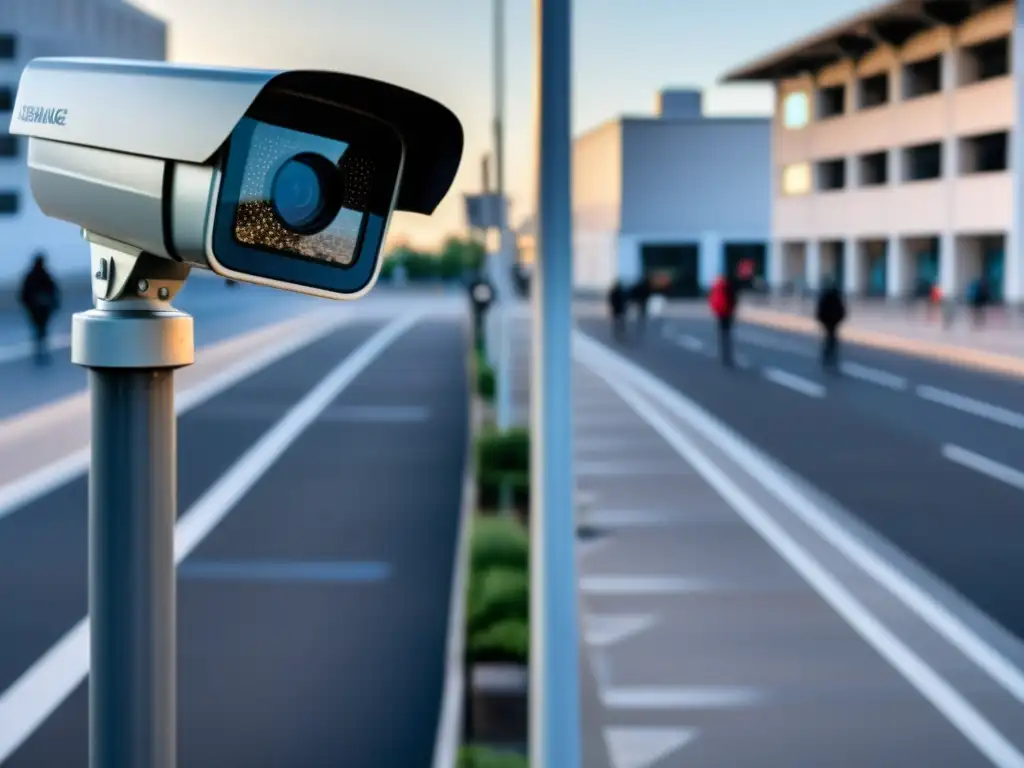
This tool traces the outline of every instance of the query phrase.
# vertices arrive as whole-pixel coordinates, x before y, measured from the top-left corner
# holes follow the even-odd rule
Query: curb
[[[1011,355],[977,350],[962,346],[929,341],[909,339],[886,333],[850,328],[843,330],[842,335],[845,341],[888,351],[897,352],[925,359],[997,373],[1024,379],[1024,359]],[[808,318],[772,310],[750,308],[741,312],[740,319],[753,324],[810,335],[818,334],[817,324]]]
[[[482,411],[475,389],[475,362],[473,353],[466,356],[466,369],[468,384],[468,414],[466,450],[460,517],[460,526],[449,606],[449,622],[442,703],[432,763],[432,768],[455,768],[461,746],[465,684],[465,638],[466,582],[469,560],[469,543],[477,500],[476,461],[473,441],[482,419]],[[469,350],[473,349],[472,328],[469,326]]]

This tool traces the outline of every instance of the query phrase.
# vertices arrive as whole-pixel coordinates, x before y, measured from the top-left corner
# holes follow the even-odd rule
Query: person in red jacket
[[[736,282],[730,278],[719,276],[713,285],[709,297],[710,308],[717,320],[718,326],[720,357],[723,364],[727,367],[733,367],[733,352],[731,335],[737,302],[738,294]]]

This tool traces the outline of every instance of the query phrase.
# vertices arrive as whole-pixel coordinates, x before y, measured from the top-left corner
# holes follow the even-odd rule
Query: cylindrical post
[[[572,313],[571,122],[571,0],[536,0],[538,103],[538,177],[536,286],[534,292],[531,471],[532,505],[531,634],[531,765],[535,768],[580,768],[579,671],[579,641],[575,547],[573,450],[572,445]]]
[[[90,724],[90,765],[94,768],[174,768],[176,746],[174,529],[176,513],[176,421],[174,407],[173,373],[171,369],[138,370],[109,368],[90,370],[92,414],[92,461],[89,484],[89,596],[91,627]]]

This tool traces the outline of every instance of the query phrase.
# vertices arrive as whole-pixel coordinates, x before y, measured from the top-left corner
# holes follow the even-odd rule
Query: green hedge
[[[470,746],[461,748],[457,768],[528,768],[529,764],[528,760],[522,755],[474,746]]]
[[[530,437],[528,429],[514,428],[503,432],[492,430],[485,431],[477,440],[477,453],[478,503],[481,509],[493,509],[498,503],[501,485],[506,482],[511,490],[515,507],[522,510],[529,509],[530,463]]]
[[[475,520],[471,543],[467,603],[466,653],[468,661],[525,663],[528,657],[529,641],[529,543],[527,533],[519,523],[509,518],[479,517]]]
[[[478,354],[476,366],[476,383],[478,395],[485,401],[489,403],[493,402],[496,394],[496,384],[495,373],[493,369],[488,363],[485,356],[482,352]]]

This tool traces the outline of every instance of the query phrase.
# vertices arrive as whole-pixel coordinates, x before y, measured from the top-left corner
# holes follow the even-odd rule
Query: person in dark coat
[[[974,323],[975,327],[979,328],[983,326],[985,321],[986,308],[991,302],[991,291],[987,280],[985,276],[980,276],[974,284],[970,299]]]
[[[45,257],[41,252],[33,257],[32,266],[26,274],[22,283],[20,294],[20,301],[26,312],[33,330],[36,363],[42,364],[49,361],[49,353],[47,344],[49,324],[59,305],[59,288],[46,268]]]
[[[613,336],[618,341],[623,341],[625,336],[625,317],[627,309],[628,298],[627,291],[621,280],[617,280],[613,285],[608,296],[609,309],[611,315]]]
[[[836,369],[838,365],[839,342],[838,337],[838,331],[839,327],[846,317],[846,307],[841,293],[835,281],[829,281],[819,295],[817,306],[816,316],[823,329],[822,365],[827,369]]]
[[[637,332],[639,336],[643,335],[646,328],[647,321],[648,307],[652,292],[650,282],[646,277],[642,277],[633,287],[631,293],[631,298],[636,308],[637,328]]]

